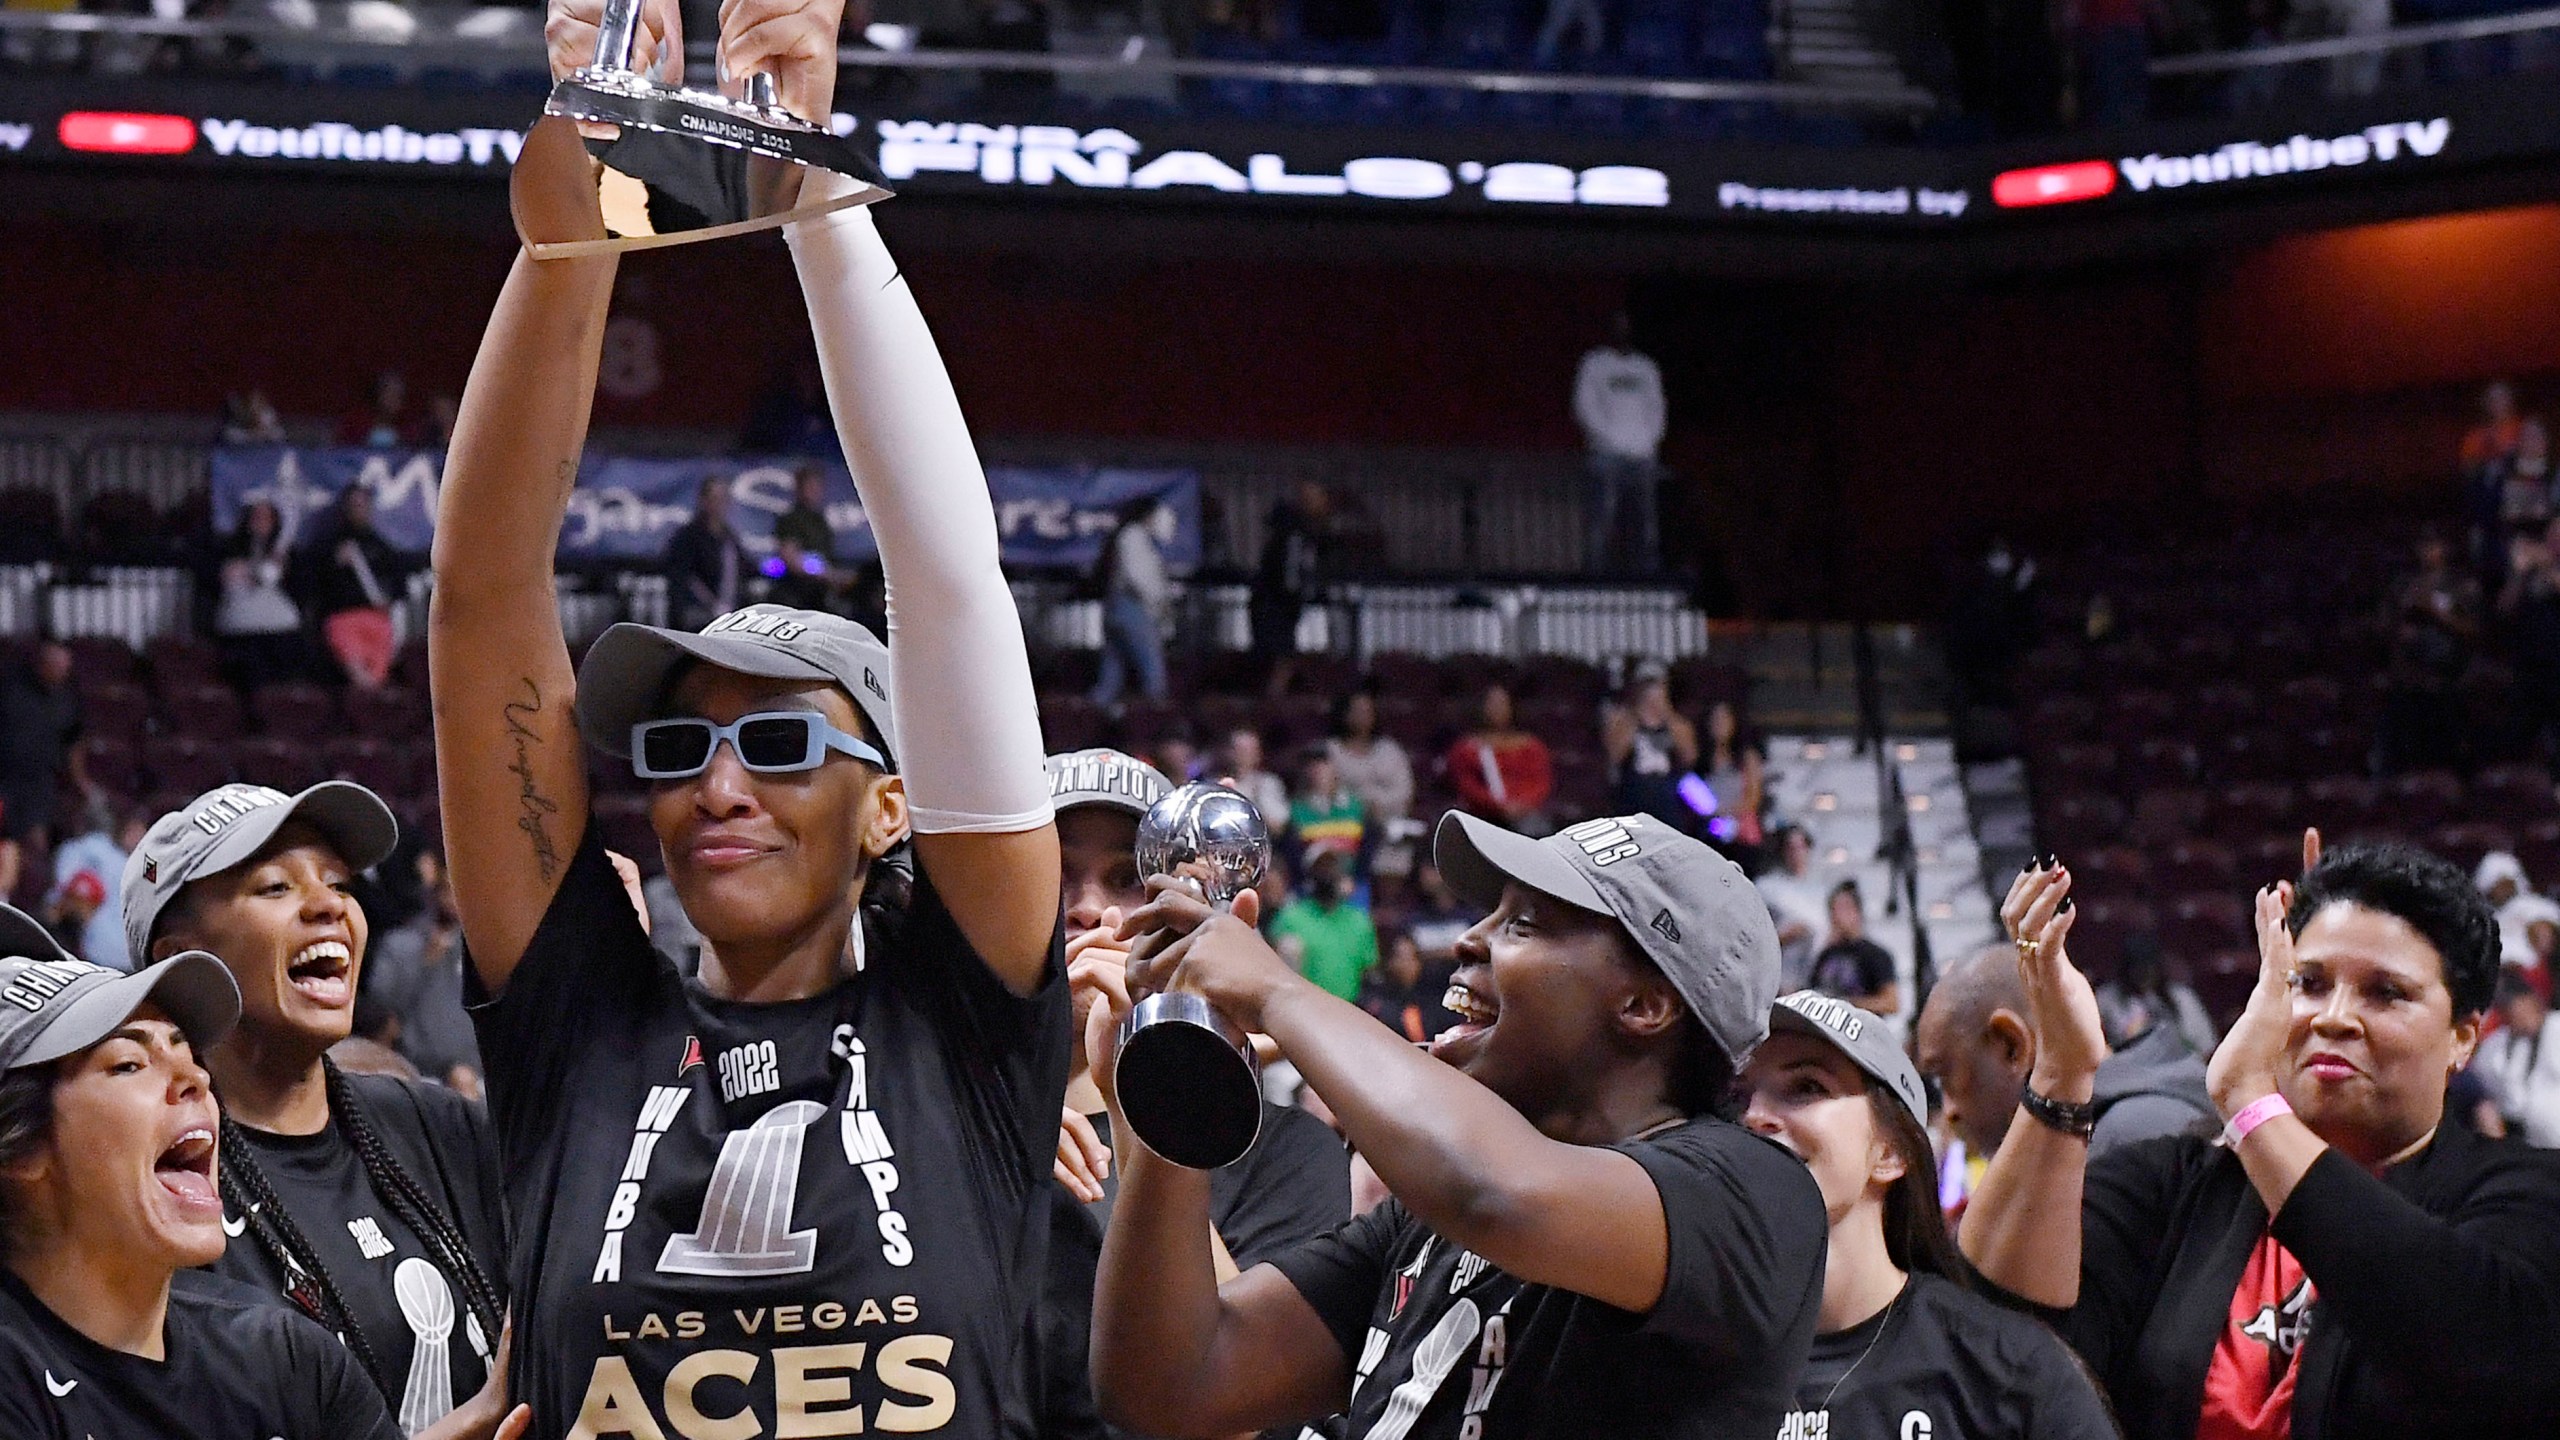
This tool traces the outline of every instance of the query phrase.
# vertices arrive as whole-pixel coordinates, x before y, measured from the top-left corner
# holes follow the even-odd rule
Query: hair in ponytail
[[[224,1113],[219,1180],[226,1204],[241,1214],[250,1232],[288,1278],[287,1296],[314,1319],[339,1335],[386,1395],[398,1395],[401,1377],[386,1376],[375,1350],[316,1248],[273,1190],[256,1159],[244,1129]],[[455,1283],[487,1346],[496,1346],[501,1329],[504,1304],[458,1227],[379,1137],[341,1069],[323,1056],[329,1110],[358,1159],[376,1196],[426,1245],[430,1262]]]

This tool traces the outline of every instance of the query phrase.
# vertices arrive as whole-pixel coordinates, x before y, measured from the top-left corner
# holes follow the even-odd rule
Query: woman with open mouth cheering
[[[369,925],[348,884],[392,851],[398,830],[390,811],[369,789],[332,781],[294,795],[244,783],[223,786],[156,820],[127,862],[121,888],[129,952],[147,965],[178,952],[210,951],[229,969],[243,995],[238,1029],[203,1057],[222,1101],[224,1248],[216,1270],[299,1309],[338,1335],[382,1393],[403,1433],[441,1440],[479,1440],[497,1427],[504,1411],[499,1346],[504,1317],[503,1224],[494,1142],[481,1109],[438,1085],[339,1071],[326,1052],[350,1033]]]
[[[191,951],[129,976],[68,957],[30,916],[0,906],[0,1432],[16,1440],[189,1440],[203,1436],[290,1440],[397,1440],[383,1401],[340,1345],[311,1322],[186,1269],[215,1261],[227,1245],[216,1179],[219,1121],[209,1079],[196,1057],[219,1043],[240,1014],[240,994],[213,956]]]

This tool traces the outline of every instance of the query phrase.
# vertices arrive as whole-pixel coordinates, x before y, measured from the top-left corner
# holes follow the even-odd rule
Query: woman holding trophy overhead
[[[835,616],[754,605],[693,633],[617,625],[572,674],[553,599],[551,563],[586,429],[615,258],[516,259],[475,363],[443,480],[430,637],[445,845],[483,1004],[476,1011],[514,1222],[515,1384],[541,1436],[1005,1432],[1021,1418],[1015,1350],[1038,1292],[1047,1182],[1067,1068],[1068,996],[1058,952],[1058,858],[1029,669],[982,473],[930,333],[863,208],[788,227],[837,424],[878,540],[893,600],[889,644]],[[706,941],[697,978],[685,979],[651,949],[590,826],[585,747],[624,757],[651,786],[650,813],[676,893]],[[730,0],[722,9],[722,72],[772,75],[783,107],[806,118],[830,113],[840,0]],[[529,246],[604,239],[596,166],[565,120],[529,135],[515,175],[517,223]],[[585,64],[604,16],[597,0],[562,0],[547,25],[557,74]],[[641,67],[678,45],[672,4],[652,0],[634,47]],[[813,168],[802,175],[801,213],[862,182]]]

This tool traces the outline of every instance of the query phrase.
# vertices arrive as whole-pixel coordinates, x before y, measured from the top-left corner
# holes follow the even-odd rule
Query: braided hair
[[[218,1168],[225,1202],[244,1215],[251,1234],[288,1277],[288,1298],[342,1338],[386,1394],[397,1392],[397,1377],[386,1377],[373,1347],[319,1254],[272,1189],[248,1144],[246,1132],[226,1112],[221,1120],[223,1162]],[[379,1137],[339,1066],[323,1056],[328,1107],[361,1163],[373,1192],[423,1241],[438,1269],[455,1281],[487,1345],[494,1346],[501,1330],[502,1308],[494,1285],[473,1254],[458,1227]]]

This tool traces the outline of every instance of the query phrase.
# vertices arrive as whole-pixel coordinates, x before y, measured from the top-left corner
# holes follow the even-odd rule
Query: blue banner
[[[702,481],[716,475],[731,480],[731,522],[751,552],[770,553],[775,520],[793,505],[797,469],[814,465],[825,478],[825,513],[836,540],[833,559],[846,565],[873,559],[878,551],[848,470],[841,462],[782,457],[634,458],[587,454],[567,511],[558,557],[564,563],[618,562],[644,566],[658,561],[674,532],[690,519]],[[1181,571],[1197,566],[1202,545],[1198,475],[1188,470],[1060,469],[992,465],[987,472],[1006,565],[1031,568],[1089,569],[1127,502],[1146,497],[1161,502],[1157,532],[1168,566]],[[263,499],[275,504],[289,540],[310,533],[348,486],[362,484],[373,498],[376,528],[394,548],[424,553],[432,537],[443,456],[440,451],[254,446],[215,448],[210,476],[216,528],[231,534],[247,504]]]

